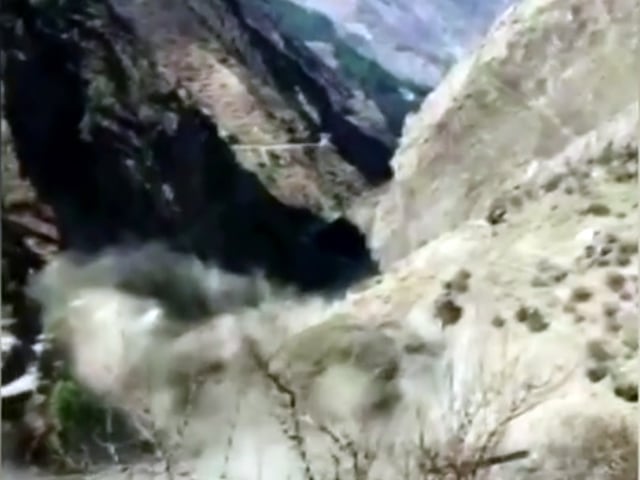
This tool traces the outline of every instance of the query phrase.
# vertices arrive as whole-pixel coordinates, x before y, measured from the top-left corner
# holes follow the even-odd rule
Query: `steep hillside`
[[[172,80],[178,82],[191,93],[202,109],[213,117],[229,140],[239,161],[256,174],[272,193],[286,203],[305,207],[333,216],[367,188],[361,176],[332,149],[318,145],[318,135],[309,129],[309,125],[272,89],[249,71],[236,55],[222,45],[211,25],[185,3],[168,0],[159,1],[116,2],[121,12],[132,20],[140,36],[150,43],[154,55],[163,74]]]
[[[395,139],[389,130],[385,120],[367,98],[351,87],[337,71],[328,67],[303,43],[281,32],[271,18],[262,11],[238,0],[191,1],[189,5],[208,23],[226,46],[238,56],[256,77],[279,92],[292,108],[317,129],[329,135],[338,152],[373,184],[383,183],[392,177],[388,162],[395,145]]]
[[[2,150],[3,230],[2,407],[4,420],[21,420],[24,407],[40,398],[33,390],[52,386],[46,380],[39,383],[34,367],[42,350],[40,310],[26,292],[27,284],[58,249],[75,252],[81,262],[106,249],[129,248],[150,242],[163,242],[184,253],[211,261],[231,272],[263,275],[301,291],[340,292],[347,284],[377,271],[360,231],[330,208],[331,220],[310,209],[305,200],[289,205],[272,194],[255,174],[239,165],[228,141],[190,93],[164,76],[129,22],[108,2],[31,2],[16,0],[6,3],[1,19],[3,55],[3,107]],[[159,277],[161,290],[164,274]]]
[[[457,65],[424,104],[421,111],[408,121],[405,134],[393,161],[396,178],[374,208],[363,208],[362,222],[370,221],[371,242],[383,263],[388,265],[441,234],[472,218],[486,218],[496,198],[496,193],[523,175],[547,168],[545,160],[558,153],[576,139],[637,101],[637,78],[631,73],[639,70],[637,23],[637,7],[628,1],[598,2],[557,2],[549,0],[520,5],[497,24],[482,47]]]
[[[238,272],[261,272],[287,283],[300,274],[313,284],[334,261],[350,269],[344,261],[355,252],[353,242],[360,243],[364,270],[372,266],[359,232],[340,219],[330,222],[305,208],[282,204],[261,184],[256,176],[238,165],[230,147],[219,134],[216,124],[201,111],[190,95],[159,75],[155,64],[127,22],[110,4],[88,1],[71,4],[45,3],[38,7],[16,0],[7,12],[15,19],[4,28],[3,38],[9,51],[5,71],[6,114],[22,171],[32,183],[39,197],[54,209],[64,248],[90,253],[114,246],[162,240],[177,249],[218,263],[224,268]],[[314,244],[325,236],[347,234],[350,253],[324,250],[343,247]],[[317,254],[323,259],[310,272],[311,258]],[[309,256],[302,252],[309,247],[316,252]]]
[[[374,105],[336,71],[326,65],[303,43],[281,32],[271,18],[260,9],[238,1],[191,0],[185,3],[167,1],[161,4],[120,2],[121,6],[161,50],[176,50],[170,37],[183,43],[192,40],[209,51],[206,56],[217,60],[211,66],[221,62],[230,63],[235,74],[241,73],[241,81],[274,116],[288,110],[285,125],[295,131],[308,131],[307,142],[316,142],[322,133],[328,135],[338,154],[361,173],[373,185],[389,180],[391,171],[388,164],[396,139],[389,130],[385,119]],[[160,33],[163,26],[169,27],[167,33]],[[222,61],[220,49],[226,53]]]
[[[124,268],[143,252],[110,253],[82,265],[61,256],[41,276],[34,292],[44,307],[44,321],[69,356],[76,379],[111,405],[126,409],[156,441],[159,461],[141,460],[128,468],[135,478],[160,478],[168,472],[198,478],[294,479],[523,480],[630,480],[638,472],[638,322],[639,312],[638,149],[637,58],[631,41],[640,13],[634,0],[526,0],[499,21],[482,47],[457,66],[412,119],[394,161],[398,179],[354,213],[371,230],[371,239],[385,270],[337,301],[293,296],[274,288],[260,291],[258,301],[209,316],[201,314],[195,327],[167,306],[173,296],[151,292],[141,297],[118,285]],[[215,265],[198,264],[217,281],[209,281],[194,273],[189,279],[210,289],[215,300],[230,286],[245,294],[250,277],[237,284],[223,282]],[[89,478],[125,478],[117,467],[98,466]],[[169,278],[181,280],[183,271],[157,268]]]

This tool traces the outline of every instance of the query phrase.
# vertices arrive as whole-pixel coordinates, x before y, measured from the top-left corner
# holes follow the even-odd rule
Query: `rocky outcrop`
[[[496,24],[481,47],[457,65],[425,102],[420,112],[408,120],[402,142],[393,160],[395,180],[373,209],[365,208],[359,221],[371,235],[371,243],[382,263],[388,265],[441,234],[472,218],[484,218],[500,188],[528,170],[545,169],[547,159],[558,153],[578,137],[593,129],[637,100],[638,42],[636,32],[638,9],[634,2],[619,0],[610,2],[545,0],[520,4],[512,8]]]
[[[384,118],[341,78],[304,44],[281,33],[275,24],[263,10],[248,2],[233,0],[203,2],[189,2],[231,51],[235,51],[256,77],[270,85],[286,99],[292,108],[296,110],[318,134],[326,132],[342,157],[357,168],[373,184],[385,183],[392,177],[389,161],[395,147],[395,140],[385,123]]]
[[[57,248],[58,241],[56,228],[48,208],[39,202],[30,185],[20,178],[18,168],[6,123],[3,118],[0,132],[2,136],[2,295],[2,319],[0,325],[0,342],[2,373],[2,385],[0,392],[3,419],[10,420],[20,416],[26,399],[32,394],[37,385],[38,374],[35,369],[40,363],[42,350],[40,312],[37,304],[27,295],[25,288],[34,273],[40,270]]]
[[[236,272],[261,270],[277,281],[292,283],[304,290],[322,290],[347,283],[375,269],[359,231],[343,219],[329,223],[304,208],[284,205],[269,193],[253,174],[238,166],[229,147],[219,135],[215,124],[198,109],[187,93],[163,80],[126,20],[115,11],[109,2],[32,2],[13,0],[5,6],[2,41],[7,51],[5,78],[6,113],[22,170],[31,181],[40,198],[53,207],[64,247],[91,253],[109,246],[158,240]]]

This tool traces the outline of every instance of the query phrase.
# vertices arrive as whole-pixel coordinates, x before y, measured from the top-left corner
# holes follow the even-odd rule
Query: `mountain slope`
[[[255,80],[251,73],[232,52],[228,51],[208,25],[184,3],[167,0],[133,2],[123,1],[115,2],[120,12],[130,18],[140,36],[148,42],[163,74],[188,90],[200,107],[216,121],[230,142],[236,156],[243,166],[255,173],[270,191],[285,203],[305,207],[332,217],[366,189],[362,176],[332,149],[317,146],[317,137],[294,110],[267,85]]]
[[[293,0],[289,3],[301,5],[312,11],[321,13],[328,19],[338,35],[338,41],[344,42],[392,73],[399,79],[424,88],[431,88],[435,86],[453,63],[482,37],[495,18],[511,4],[512,0],[473,1],[465,0],[441,0],[426,2],[416,2],[408,0],[351,0],[345,1]],[[309,26],[302,26],[297,30],[300,36],[308,35]],[[280,3],[275,0],[269,0],[267,4]],[[283,13],[284,21],[287,22],[287,13]],[[332,41],[328,37],[320,41]]]
[[[259,81],[271,87],[286,101],[317,134],[326,133],[337,150],[345,160],[355,166],[371,184],[384,183],[392,177],[388,162],[396,142],[384,119],[370,102],[347,84],[339,74],[327,66],[303,43],[280,32],[271,19],[260,10],[248,8],[238,0],[213,1],[191,0],[188,5],[199,14],[229,51],[233,52]]]
[[[364,53],[351,42],[341,32],[340,26],[335,24],[327,17],[315,10],[307,9],[287,0],[270,0],[263,2],[252,0],[245,0],[245,4],[255,9],[260,8],[264,14],[274,19],[280,30],[292,37],[304,42],[327,64],[340,73],[355,89],[360,90],[375,104],[384,116],[393,134],[399,137],[406,114],[417,108],[433,84],[421,85],[410,79],[398,76],[395,71],[384,67],[379,61],[368,52]]]
[[[74,359],[75,373],[87,387],[107,393],[113,403],[135,412],[151,403],[153,426],[173,441],[166,463],[197,478],[327,479],[454,478],[505,480],[629,480],[638,470],[638,227],[638,111],[635,45],[629,42],[640,14],[634,0],[527,0],[502,19],[480,50],[456,67],[413,119],[393,164],[400,175],[371,212],[373,240],[385,270],[335,302],[273,294],[256,305],[215,315],[175,335],[170,313],[98,278],[100,290],[58,281],[65,269],[91,275],[101,263],[74,266],[62,258],[46,272],[41,288],[59,295],[44,298],[45,318]],[[133,467],[136,478],[153,478],[152,465],[143,461]],[[123,474],[107,468],[93,478],[124,478]],[[186,394],[196,382],[200,387],[192,398]],[[156,374],[140,382],[149,367]]]
[[[353,280],[377,271],[361,232],[334,210],[329,220],[305,206],[283,203],[261,183],[259,177],[238,163],[231,146],[194,96],[165,76],[128,20],[109,2],[94,1],[33,3],[23,0],[13,0],[4,6],[1,28],[3,51],[3,104],[11,139],[3,129],[3,159],[3,288],[2,355],[3,365],[2,406],[5,420],[31,421],[23,411],[44,394],[33,390],[52,386],[47,380],[39,384],[33,370],[42,347],[40,312],[25,290],[28,283],[56,249],[71,252],[81,265],[103,251],[134,249],[141,244],[158,242],[237,274],[262,275],[301,292],[339,293]],[[156,262],[153,256],[137,266],[164,266],[170,271],[176,264]],[[160,282],[150,289],[165,289],[166,272],[155,277]],[[179,288],[189,293],[189,283]]]
[[[501,19],[489,35],[490,41],[455,66],[440,86],[425,102],[420,112],[408,120],[404,137],[393,161],[396,180],[380,198],[376,207],[363,209],[361,219],[382,262],[388,264],[469,218],[485,218],[495,199],[494,192],[514,181],[514,177],[545,168],[544,159],[556,154],[577,138],[637,101],[637,80],[631,73],[638,70],[636,23],[637,8],[623,0],[611,2],[557,2],[547,0],[532,4],[526,1]]]

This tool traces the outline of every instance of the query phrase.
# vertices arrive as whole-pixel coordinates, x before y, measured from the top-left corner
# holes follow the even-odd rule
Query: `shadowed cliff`
[[[341,287],[376,269],[360,232],[347,221],[327,222],[305,209],[286,206],[270,194],[253,174],[241,168],[213,122],[197,108],[184,91],[165,83],[126,20],[107,2],[90,1],[33,3],[22,0],[6,2],[2,33],[7,56],[4,74],[6,111],[21,169],[33,184],[38,196],[53,207],[64,247],[91,253],[116,244],[135,244],[153,240],[164,241],[176,250],[192,253],[236,273],[263,271],[274,280],[295,285],[304,290],[323,290]]]

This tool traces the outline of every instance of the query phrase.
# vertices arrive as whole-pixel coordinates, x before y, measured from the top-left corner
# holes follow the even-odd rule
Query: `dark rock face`
[[[375,107],[366,105],[363,99],[359,99],[348,83],[329,67],[303,43],[282,33],[256,0],[210,0],[206,13],[200,12],[201,16],[218,36],[228,49],[235,52],[257,79],[270,85],[287,100],[291,108],[297,111],[309,124],[310,129],[330,134],[333,143],[340,154],[363,174],[371,184],[382,184],[393,177],[390,160],[396,145],[395,137],[381,115],[378,119],[374,112]]]
[[[331,224],[307,210],[284,205],[271,195],[253,174],[240,167],[212,121],[198,110],[185,93],[165,84],[126,20],[106,1],[91,0],[31,2],[27,0],[5,0],[2,22],[2,45],[6,52],[4,77],[6,113],[23,173],[29,178],[40,198],[54,209],[63,247],[91,253],[115,245],[162,240],[178,251],[189,252],[232,272],[247,273],[258,268],[274,280],[295,285],[303,291],[324,291],[338,289],[376,270],[361,233],[344,219]],[[355,127],[328,106],[324,119],[334,123],[335,138],[351,138]],[[375,138],[364,136],[351,147],[380,153]]]
[[[39,270],[45,262],[46,250],[41,247],[51,245],[55,238],[46,234],[46,229],[33,227],[46,225],[46,219],[39,218],[38,212],[34,205],[28,205],[28,211],[16,212],[16,205],[6,205],[3,201],[2,222],[2,333],[1,363],[2,369],[2,420],[14,420],[22,416],[25,403],[30,397],[34,383],[26,381],[31,374],[30,368],[36,366],[40,372],[46,372],[47,366],[42,361],[42,351],[44,346],[40,337],[41,326],[38,305],[26,293],[24,288],[31,272]],[[20,383],[23,388],[12,388]]]

